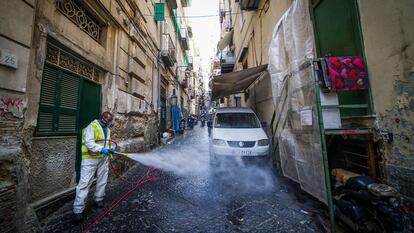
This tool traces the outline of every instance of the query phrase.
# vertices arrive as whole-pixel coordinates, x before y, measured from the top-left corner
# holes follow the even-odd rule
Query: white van
[[[243,160],[252,160],[259,159],[268,161],[269,157],[269,140],[265,132],[262,128],[259,120],[253,110],[249,108],[219,108],[214,116],[212,123],[212,128],[210,146],[210,162],[214,165],[221,158],[231,158],[229,157],[240,158]]]

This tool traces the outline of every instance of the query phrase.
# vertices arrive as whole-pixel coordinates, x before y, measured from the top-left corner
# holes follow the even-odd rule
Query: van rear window
[[[260,124],[255,114],[251,113],[217,113],[215,119],[215,128],[261,128]]]

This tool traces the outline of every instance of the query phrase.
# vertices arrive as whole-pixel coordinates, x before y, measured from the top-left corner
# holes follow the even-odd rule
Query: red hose
[[[154,170],[156,170],[152,167],[148,169],[141,178],[134,182],[132,182],[136,185],[133,187],[125,193],[107,210],[90,224],[86,229],[81,232],[84,233],[85,233],[93,229],[94,226],[108,214],[113,209],[127,196],[132,192],[142,185],[149,182],[154,182],[160,179],[158,178],[160,177],[149,177],[149,174]]]
[[[115,174],[119,178],[126,183],[134,185],[132,188],[125,193],[107,210],[90,224],[86,229],[81,232],[85,233],[93,229],[94,226],[108,214],[127,196],[132,192],[142,185],[149,182],[154,182],[160,179],[158,178],[160,177],[149,177],[150,173],[156,169],[152,167],[151,167],[145,172],[143,176],[136,181],[130,181],[125,178],[117,173],[115,168],[114,168],[110,157],[109,160],[109,164],[111,169]],[[118,146],[116,142],[112,140],[106,140],[114,144],[116,149]],[[102,141],[104,140],[99,140]]]

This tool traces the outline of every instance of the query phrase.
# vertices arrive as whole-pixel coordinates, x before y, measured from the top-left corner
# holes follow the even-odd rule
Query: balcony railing
[[[235,61],[234,53],[232,51],[226,50],[221,52],[220,56],[221,74],[232,72],[234,67]]]
[[[170,35],[171,34],[163,34],[162,36],[162,40],[161,55],[162,59],[166,65],[170,67],[173,66],[176,61],[176,49],[174,45],[173,41]]]

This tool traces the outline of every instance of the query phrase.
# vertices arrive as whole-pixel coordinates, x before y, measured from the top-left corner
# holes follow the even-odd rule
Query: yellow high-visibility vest
[[[94,139],[97,144],[100,145],[105,148],[111,149],[111,144],[107,141],[110,140],[110,130],[111,129],[107,128],[107,137],[105,141],[105,136],[102,128],[98,121],[99,120],[95,120],[90,123],[94,131]],[[85,144],[85,129],[82,130],[82,145],[81,149],[82,155],[82,159],[92,159],[103,158],[104,156],[105,155],[99,152],[93,152],[88,149]]]

